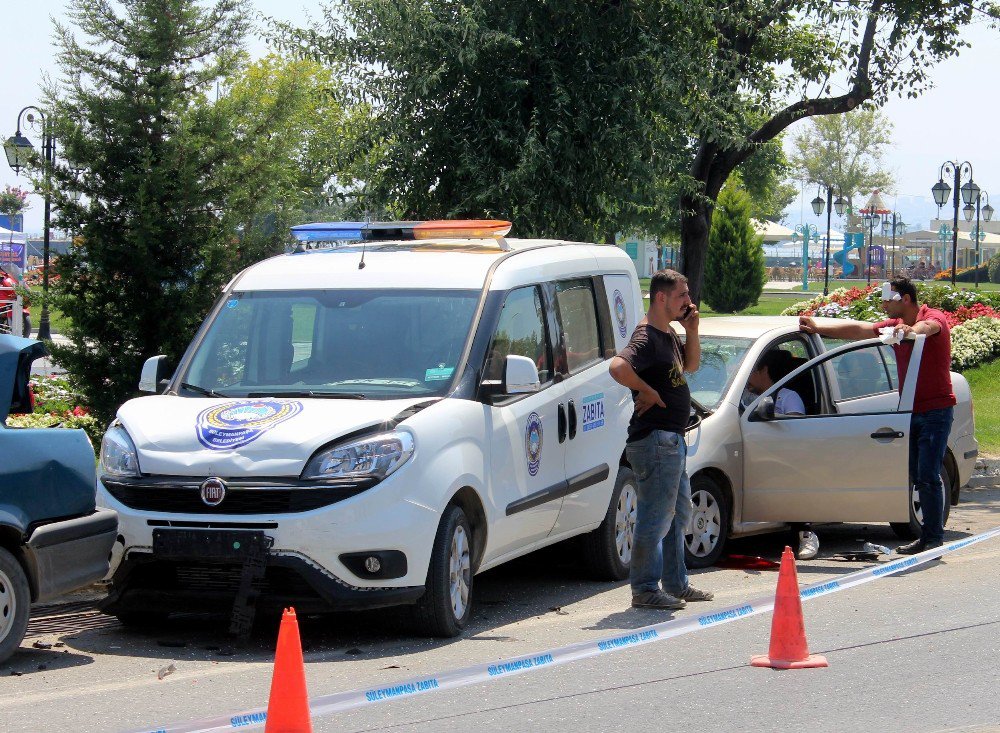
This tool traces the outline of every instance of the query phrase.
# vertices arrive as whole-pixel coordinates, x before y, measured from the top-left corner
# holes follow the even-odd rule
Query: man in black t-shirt
[[[637,326],[627,346],[610,363],[610,374],[616,381],[632,390],[635,409],[628,428],[626,455],[637,480],[638,498],[630,571],[633,608],[682,609],[688,601],[708,601],[714,594],[690,587],[685,566],[685,531],[692,512],[690,483],[686,470],[687,450],[684,435],[690,412],[690,392],[683,372],[695,372],[700,364],[699,313],[691,302],[686,278],[673,270],[660,270],[651,279],[649,308],[646,316]],[[672,320],[679,320],[686,332],[686,342],[682,344],[671,325]]]

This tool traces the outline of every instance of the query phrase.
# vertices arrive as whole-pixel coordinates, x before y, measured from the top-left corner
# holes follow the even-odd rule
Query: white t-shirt
[[[805,410],[804,403],[798,394],[794,391],[786,388],[781,388],[777,393],[775,401],[775,414],[779,415],[795,413],[805,415]]]
[[[805,414],[805,409],[804,404],[798,393],[791,389],[783,388],[775,394],[775,415],[796,414]],[[742,396],[741,400],[744,406],[748,406],[759,396],[747,388]]]

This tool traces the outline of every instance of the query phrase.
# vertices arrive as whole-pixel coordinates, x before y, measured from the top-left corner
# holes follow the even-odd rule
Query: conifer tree
[[[728,185],[720,193],[712,218],[712,227],[706,264],[704,297],[709,306],[717,312],[735,313],[757,303],[766,281],[766,272],[761,237],[755,232],[750,216],[750,198],[740,186]]]
[[[216,85],[237,67],[248,26],[246,0],[217,0],[208,7],[192,0],[71,0],[71,26],[56,24],[61,79],[48,90],[50,112],[65,161],[55,172],[58,226],[76,235],[70,253],[59,258],[54,303],[71,316],[70,345],[51,349],[100,418],[110,419],[120,404],[135,394],[142,362],[154,354],[166,354],[176,362],[229,275],[233,243],[220,212],[227,195],[219,172],[227,159],[240,153],[226,144],[226,118],[208,100],[217,93]],[[79,191],[84,197],[77,203],[66,192]]]

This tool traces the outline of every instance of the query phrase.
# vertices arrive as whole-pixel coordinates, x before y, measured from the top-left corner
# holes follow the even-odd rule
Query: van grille
[[[110,494],[121,503],[133,509],[150,512],[220,515],[267,515],[303,512],[327,506],[354,496],[373,486],[375,482],[356,482],[318,485],[314,483],[285,481],[273,483],[263,481],[227,480],[227,492],[222,502],[214,506],[206,505],[201,499],[200,486],[201,480],[193,480],[189,477],[147,477],[131,480],[121,480],[102,477],[102,482]]]

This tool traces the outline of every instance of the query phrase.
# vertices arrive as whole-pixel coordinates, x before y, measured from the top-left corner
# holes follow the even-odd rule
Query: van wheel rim
[[[715,549],[721,536],[722,524],[721,508],[711,493],[703,490],[699,490],[692,493],[693,512],[686,537],[687,547],[691,554],[696,557],[706,557]]]
[[[471,581],[471,563],[469,549],[468,536],[464,528],[460,526],[455,529],[452,539],[449,562],[449,574],[450,594],[452,610],[455,618],[460,619],[464,617],[468,607]]]
[[[619,498],[616,510],[615,533],[616,548],[620,561],[626,565],[630,563],[633,547],[637,509],[637,496],[635,488],[631,483],[627,483],[623,488]]]
[[[14,594],[14,590],[10,580],[5,573],[0,572],[0,640],[5,639],[13,626],[17,608],[17,600]]]

